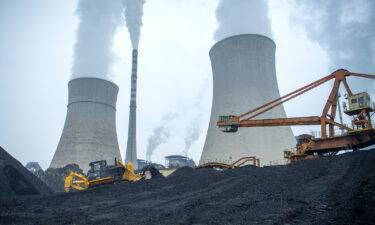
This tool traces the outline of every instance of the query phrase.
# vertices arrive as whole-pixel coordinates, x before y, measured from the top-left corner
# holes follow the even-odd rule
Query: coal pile
[[[38,178],[29,171],[18,161],[14,158],[1,147],[0,148],[0,201],[4,201],[6,199],[18,196],[35,195],[47,195],[52,193],[50,189]]]
[[[226,171],[218,171],[211,169],[204,169],[196,170],[186,167],[180,169],[165,179],[156,179],[103,186],[85,191],[69,193],[61,193],[45,197],[21,198],[0,203],[0,220],[2,224],[167,224],[309,224],[375,224],[375,150],[349,153],[334,157],[306,160],[289,165],[260,168],[249,166]]]

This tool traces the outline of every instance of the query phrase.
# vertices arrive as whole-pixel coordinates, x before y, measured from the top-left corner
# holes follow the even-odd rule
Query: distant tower
[[[68,85],[69,87],[69,95],[66,120],[61,138],[51,163],[50,167],[63,167],[68,164],[74,163],[79,165],[86,172],[90,162],[100,160],[107,160],[107,164],[114,164],[114,159],[121,160],[116,131],[116,104],[118,91],[118,87],[113,83],[106,80],[95,78],[78,78],[70,81]]]
[[[221,115],[239,115],[264,104],[279,97],[280,97],[276,76],[275,67],[275,43],[269,38],[264,36],[252,34],[246,34],[227,38],[215,44],[210,50],[210,54],[213,76],[213,98],[210,122],[203,151],[201,157],[200,164],[209,161],[222,161],[227,162],[234,161],[245,156],[255,156],[259,158],[262,165],[274,160],[279,160],[283,158],[283,150],[289,149],[295,145],[295,141],[292,131],[290,127],[269,127],[241,128],[235,133],[224,133],[217,127],[216,123]],[[282,105],[256,118],[258,119],[267,118],[281,118],[287,116]]]
[[[132,62],[131,83],[130,108],[129,113],[129,118],[128,135],[127,146],[125,162],[127,163],[132,162],[134,167],[134,168],[138,168],[137,156],[136,139],[136,104],[137,82],[137,65],[138,51],[134,49],[132,52]]]

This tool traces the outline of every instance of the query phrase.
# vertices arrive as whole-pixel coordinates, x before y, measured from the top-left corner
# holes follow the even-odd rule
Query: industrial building
[[[196,166],[195,162],[187,157],[180,155],[170,155],[165,157],[166,163],[164,164],[166,164],[168,168],[175,168],[187,166],[190,167],[194,167]]]
[[[207,162],[218,162],[231,163],[242,157],[249,156],[255,156],[260,159],[260,163],[263,165],[275,160],[279,160],[283,158],[283,150],[292,148],[296,143],[291,128],[287,126],[283,127],[254,127],[240,130],[236,133],[224,133],[217,126],[219,116],[228,115],[239,115],[280,97],[276,76],[275,65],[275,44],[272,39],[265,36],[253,34],[245,34],[230,37],[220,41],[213,46],[210,51],[210,55],[213,77],[213,97],[211,115],[206,139],[200,161],[200,164]],[[258,119],[275,118],[283,118],[287,116],[282,105],[256,118]]]
[[[64,127],[58,146],[51,163],[49,167],[64,167],[65,165],[73,163],[78,164],[83,171],[87,172],[90,162],[101,160],[107,160],[108,164],[113,164],[115,159],[121,160],[120,150],[118,144],[116,128],[116,104],[118,91],[118,87],[113,83],[109,81],[97,78],[78,78],[70,81],[68,85],[69,87],[69,92],[66,121]]]
[[[141,159],[137,159],[137,164],[139,169],[143,168],[149,165],[151,163],[146,160]]]

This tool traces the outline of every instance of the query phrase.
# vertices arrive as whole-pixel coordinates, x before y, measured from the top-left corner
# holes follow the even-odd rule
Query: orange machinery
[[[369,95],[365,92],[354,95],[348,85],[346,77],[351,76],[375,79],[375,75],[362,74],[350,72],[343,69],[339,69],[331,74],[290,93],[250,111],[238,116],[231,115],[227,116],[220,116],[217,125],[225,132],[236,132],[239,127],[254,127],[277,126],[314,125],[321,125],[321,138],[306,137],[297,143],[296,152],[288,151],[284,151],[284,157],[293,161],[316,157],[319,155],[327,154],[331,155],[336,153],[341,150],[350,149],[354,150],[366,147],[375,144],[375,130],[372,126],[370,113],[374,111],[374,107],[371,102]],[[334,84],[323,110],[321,116],[286,118],[264,119],[253,119],[256,117],[318,86],[331,80],[334,80]],[[344,113],[352,117],[352,128],[335,121],[337,109],[338,95],[339,87],[342,82],[346,90],[349,102],[349,109],[344,104]],[[334,130],[335,126],[346,132],[346,135],[335,136]]]
[[[231,169],[243,166],[244,165],[252,165],[258,167],[260,167],[260,159],[255,157],[256,156],[250,156],[248,157],[243,157],[239,159],[231,164],[222,163],[218,162],[210,162],[202,164],[196,167],[195,168],[195,169],[208,168],[213,168],[223,170]]]

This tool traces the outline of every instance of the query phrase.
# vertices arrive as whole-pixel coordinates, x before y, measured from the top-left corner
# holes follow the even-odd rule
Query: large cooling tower
[[[107,164],[114,164],[114,159],[121,160],[116,131],[116,103],[118,91],[118,87],[113,83],[106,80],[95,78],[78,78],[69,81],[69,97],[67,109],[67,114],[65,124],[61,138],[54,156],[51,163],[50,167],[62,167],[68,164],[75,163],[79,165],[86,172],[90,162],[100,160],[107,160]]]
[[[295,140],[292,131],[290,127],[268,127],[246,128],[239,128],[238,132],[232,133],[224,133],[217,127],[216,123],[221,115],[240,115],[279,97],[279,93],[275,69],[275,43],[269,38],[264,36],[251,34],[230,37],[215,44],[210,51],[210,57],[212,66],[213,78],[213,98],[211,116],[206,140],[201,158],[200,163],[211,161],[232,162],[244,156],[254,156],[258,157],[263,165],[275,160],[281,160],[283,157],[283,150],[288,149],[295,146]],[[280,106],[254,119],[271,118],[277,118],[286,117],[284,107]]]

